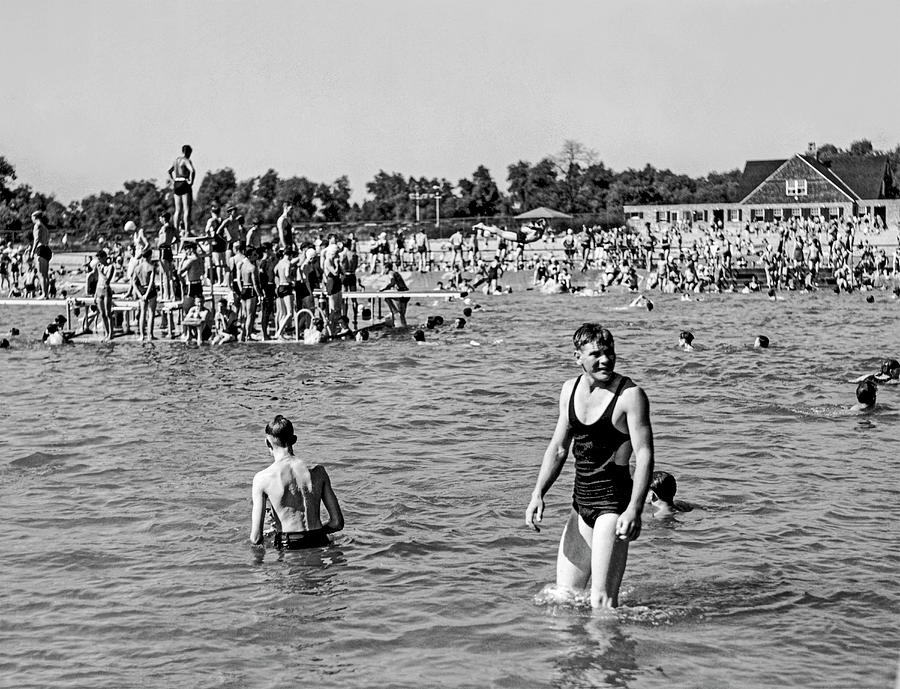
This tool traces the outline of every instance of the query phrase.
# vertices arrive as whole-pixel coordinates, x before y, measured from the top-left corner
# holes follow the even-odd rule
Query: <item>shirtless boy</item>
[[[273,458],[273,464],[255,475],[252,485],[252,518],[250,542],[258,545],[263,543],[263,529],[267,502],[271,506],[275,529],[274,544],[277,548],[296,549],[326,546],[329,542],[327,534],[343,530],[344,520],[338,500],[332,488],[329,476],[324,466],[310,462],[294,454],[293,447],[297,442],[292,423],[282,415],[278,415],[265,429],[267,446]],[[329,520],[323,525],[320,514],[321,503],[325,505]]]
[[[586,323],[576,330],[573,339],[576,360],[583,374],[564,383],[559,397],[559,416],[554,433],[545,453],[533,493],[525,514],[525,523],[536,531],[543,515],[544,505],[543,497],[558,477],[567,458],[570,446],[576,462],[573,504],[559,544],[556,583],[559,588],[571,591],[583,590],[589,582],[591,607],[617,607],[619,590],[627,559],[629,542],[638,538],[641,531],[641,516],[654,465],[653,438],[649,415],[649,403],[645,392],[628,378],[615,372],[616,357],[612,333],[598,324]],[[633,452],[636,462],[633,480],[629,474],[629,460]]]
[[[185,144],[182,148],[182,155],[177,158],[169,169],[168,174],[173,183],[174,203],[174,221],[176,230],[184,229],[183,236],[190,236],[190,228],[193,199],[192,188],[196,174],[194,166],[190,159],[192,152],[191,146]]]
[[[45,218],[43,212],[39,211],[35,211],[31,216],[34,223],[33,232],[32,256],[37,259],[37,266],[40,278],[41,299],[49,299],[49,263],[52,256],[52,251],[49,245],[50,237],[49,230],[44,222]]]
[[[132,293],[138,301],[139,309],[139,318],[138,333],[141,340],[146,339],[149,329],[149,340],[155,339],[154,332],[154,327],[157,305],[156,266],[151,260],[152,250],[148,247],[142,254],[140,260],[132,273],[131,282]]]

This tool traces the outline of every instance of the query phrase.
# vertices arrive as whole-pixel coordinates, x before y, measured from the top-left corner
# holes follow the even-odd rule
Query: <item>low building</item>
[[[721,223],[722,227],[739,227],[748,223],[819,217],[827,220],[866,216],[872,224],[895,227],[900,226],[900,199],[895,198],[888,158],[884,156],[853,156],[839,155],[826,160],[820,160],[812,143],[810,151],[787,159],[748,161],[743,172],[738,203],[626,205],[623,212],[631,224],[637,226],[647,223],[660,225]]]

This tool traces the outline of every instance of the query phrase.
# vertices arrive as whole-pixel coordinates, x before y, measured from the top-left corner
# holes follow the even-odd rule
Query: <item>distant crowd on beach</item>
[[[867,217],[838,219],[816,217],[748,223],[738,232],[717,224],[567,228],[559,236],[543,218],[512,229],[481,223],[438,240],[429,237],[422,225],[377,232],[360,242],[353,233],[295,232],[292,203],[286,202],[273,228],[246,222],[236,206],[204,208],[204,228],[196,233],[192,227],[194,170],[188,145],[170,168],[175,212],[161,211],[157,228],[146,230],[130,220],[124,224],[127,243],[108,241],[79,268],[52,267],[51,234],[42,211],[34,212],[31,245],[0,244],[0,295],[10,298],[48,299],[73,296],[83,301],[82,333],[99,327],[110,340],[123,302],[130,302],[138,317],[138,335],[154,339],[157,319],[174,336],[171,313],[178,312],[182,338],[215,343],[254,339],[290,339],[310,341],[358,336],[350,327],[350,307],[345,295],[374,285],[385,294],[392,325],[405,326],[409,273],[439,273],[438,290],[495,293],[510,292],[501,280],[507,272],[530,272],[532,288],[546,293],[571,292],[594,294],[616,287],[634,292],[655,290],[663,293],[744,292],[817,289],[826,285],[839,292],[893,288],[900,295],[900,242],[889,252],[871,241],[884,228]],[[575,276],[594,282],[575,285]],[[67,249],[66,235],[58,248]]]

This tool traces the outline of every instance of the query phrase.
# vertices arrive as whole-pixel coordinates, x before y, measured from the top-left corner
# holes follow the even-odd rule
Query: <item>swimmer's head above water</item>
[[[881,375],[889,379],[893,379],[895,380],[900,379],[900,363],[895,359],[883,359],[881,366]]]
[[[857,385],[856,394],[857,401],[862,408],[870,408],[874,406],[876,402],[877,388],[876,384],[868,380],[864,380]]]
[[[754,348],[768,348],[770,343],[768,337],[764,335],[758,335],[754,343]]]
[[[684,346],[684,345],[691,346],[694,339],[693,334],[689,331],[684,330],[680,332],[679,337],[679,345]]]
[[[648,494],[648,500],[652,502],[660,501],[669,505],[673,504],[674,499],[677,489],[677,483],[675,478],[672,474],[662,471],[654,471]]]

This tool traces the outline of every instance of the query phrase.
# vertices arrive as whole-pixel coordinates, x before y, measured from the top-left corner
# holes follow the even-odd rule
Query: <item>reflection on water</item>
[[[487,300],[463,330],[429,330],[429,347],[416,347],[405,333],[347,346],[198,348],[167,342],[45,348],[35,342],[49,316],[0,309],[0,332],[16,324],[25,334],[0,354],[0,510],[4,612],[0,630],[4,684],[17,687],[266,686],[302,680],[320,687],[886,686],[892,681],[898,643],[900,546],[891,525],[900,520],[900,495],[890,477],[896,468],[900,385],[881,388],[877,413],[853,415],[854,377],[877,368],[900,340],[898,318],[869,319],[853,295],[792,295],[777,304],[751,295],[712,295],[702,303],[660,296],[653,311],[617,311],[628,295],[581,298],[525,294]],[[677,475],[680,497],[697,508],[670,521],[646,520],[642,537],[631,546],[619,611],[604,614],[540,597],[554,578],[557,543],[572,498],[571,464],[547,496],[542,532],[530,532],[521,522],[539,463],[555,424],[560,384],[574,373],[570,333],[588,319],[602,321],[617,337],[618,368],[642,385],[650,396],[658,467]],[[248,546],[251,476],[269,461],[261,429],[278,412],[294,419],[304,453],[327,463],[348,527],[329,548],[302,552],[261,551]],[[451,324],[461,305],[445,302],[415,309],[415,317],[440,314]],[[683,328],[697,337],[694,353],[674,347]],[[751,342],[761,332],[771,337],[771,349],[753,350]]]

